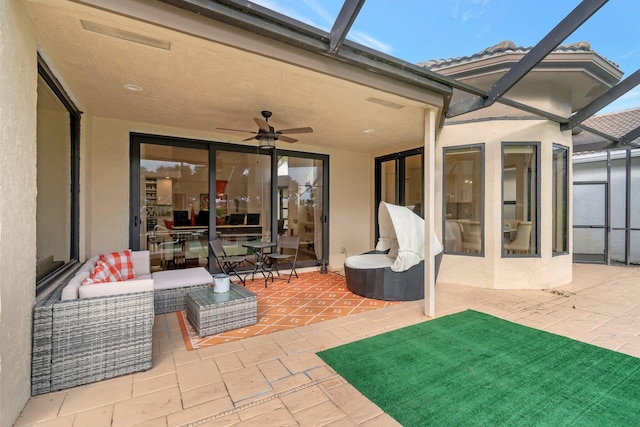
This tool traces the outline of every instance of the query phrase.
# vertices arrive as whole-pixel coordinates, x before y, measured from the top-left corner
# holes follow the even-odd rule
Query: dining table
[[[247,241],[242,243],[242,246],[246,248],[252,249],[255,255],[255,260],[254,269],[246,274],[245,279],[248,275],[252,275],[252,281],[257,273],[261,273],[265,280],[265,287],[267,287],[267,280],[272,274],[271,269],[266,269],[266,251],[278,246],[275,242],[267,242],[254,240],[252,241]]]

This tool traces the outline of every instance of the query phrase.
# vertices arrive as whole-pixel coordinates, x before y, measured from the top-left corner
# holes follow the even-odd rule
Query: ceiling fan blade
[[[295,134],[308,133],[312,133],[313,129],[310,127],[299,127],[301,128],[297,128],[283,129],[278,131],[278,133],[287,134]]]
[[[246,139],[242,140],[245,141],[249,141],[257,138],[255,136],[251,136],[253,137],[250,137]]]
[[[257,134],[257,132],[245,130],[234,129],[226,128],[221,128],[219,127],[215,129],[221,130],[234,131],[240,132],[244,132],[248,133]]]
[[[260,129],[266,132],[270,132],[270,128],[269,125],[266,120],[258,118],[254,118],[255,122],[256,122]]]
[[[281,135],[278,135],[277,139],[281,141],[287,142],[289,143],[293,143],[299,141],[296,139]]]

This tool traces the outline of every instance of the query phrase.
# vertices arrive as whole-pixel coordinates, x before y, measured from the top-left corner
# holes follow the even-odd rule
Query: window
[[[445,253],[454,254],[484,255],[484,175],[483,171],[484,145],[475,145],[444,149],[443,181],[444,185],[443,197],[444,221],[443,242],[445,249]]]
[[[553,154],[552,173],[553,177],[552,190],[552,252],[553,256],[568,253],[567,236],[568,200],[567,190],[568,186],[568,148],[560,145],[553,145]]]
[[[38,56],[37,153],[37,184],[36,233],[36,294],[39,294],[53,282],[59,273],[72,264],[79,256],[78,187],[79,179],[79,137],[80,113],[42,58]]]
[[[503,255],[518,256],[539,255],[538,239],[539,219],[539,158],[538,154],[539,144],[535,143],[503,143],[503,151],[502,155],[503,167],[502,209],[503,227]]]

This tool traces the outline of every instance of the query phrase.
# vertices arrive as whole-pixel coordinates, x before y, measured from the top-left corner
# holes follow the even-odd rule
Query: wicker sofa
[[[154,309],[157,314],[186,310],[186,296],[188,292],[196,289],[209,287],[212,282],[212,275],[203,267],[162,271],[152,273],[152,277],[154,281]]]
[[[94,257],[75,270],[54,289],[36,302],[33,312],[32,373],[32,395],[37,395],[149,369],[152,365],[152,334],[154,315],[185,309],[185,294],[192,289],[209,286],[213,277],[203,268],[157,272],[150,274],[149,251],[132,251],[132,259],[136,277],[128,281],[81,285],[84,278],[88,277],[99,257]]]
[[[47,295],[36,303],[33,310],[32,353],[32,395],[37,395],[149,369],[152,365],[152,333],[154,318],[154,301],[153,280],[149,278],[131,281],[130,289],[118,294],[86,297],[62,300],[62,294],[68,283],[64,281]]]

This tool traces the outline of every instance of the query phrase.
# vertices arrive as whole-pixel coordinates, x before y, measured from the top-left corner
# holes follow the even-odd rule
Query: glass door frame
[[[278,177],[277,162],[279,156],[284,156],[316,160],[322,161],[322,179],[323,183],[322,202],[323,209],[320,216],[320,221],[322,225],[322,254],[320,260],[303,261],[299,262],[300,267],[313,266],[320,265],[322,260],[329,260],[329,214],[330,210],[329,205],[329,156],[321,154],[302,152],[287,150],[273,150],[272,163],[272,201],[271,205],[272,233],[272,241],[277,238],[278,228],[277,229],[278,207],[278,185],[277,187]]]
[[[142,144],[150,144],[203,150],[209,156],[209,174],[208,191],[210,194],[210,189],[215,187],[215,179],[212,184],[212,177],[215,177],[215,171],[211,163],[212,152],[215,157],[215,151],[209,149],[210,143],[196,140],[147,134],[135,133],[131,132],[130,137],[130,193],[129,204],[130,208],[129,229],[129,247],[133,250],[140,250],[140,237],[142,222],[140,211],[141,190],[140,159],[140,149]],[[212,219],[210,215],[208,229],[215,231],[212,227]],[[209,253],[208,260],[210,266],[211,264],[211,254]],[[213,216],[213,223],[215,226],[215,216]]]
[[[162,145],[176,146],[206,150],[209,158],[209,192],[211,201],[211,191],[216,188],[216,154],[217,150],[269,155],[271,164],[271,219],[271,241],[277,241],[277,204],[278,190],[277,162],[278,156],[284,156],[313,159],[322,161],[323,167],[322,175],[323,183],[322,200],[323,210],[321,214],[322,232],[322,259],[329,259],[329,155],[285,150],[260,150],[253,146],[158,135],[130,132],[130,190],[129,247],[133,250],[140,250],[140,231],[141,221],[139,209],[140,205],[140,147],[142,143]],[[209,216],[209,235],[213,236],[216,232],[216,219],[214,214]],[[297,262],[297,267],[307,267],[321,265],[321,260]],[[209,251],[209,261],[210,271],[214,263],[211,251]]]
[[[420,215],[424,217],[424,149],[420,147],[413,149],[374,158],[375,160],[375,210],[374,214],[375,218],[375,241],[379,239],[378,220],[378,207],[382,199],[382,164],[389,161],[394,161],[396,178],[395,185],[395,199],[394,204],[404,206],[406,203],[405,197],[406,167],[405,158],[420,155],[421,157],[421,170]]]
[[[610,235],[611,230],[610,225],[610,190],[608,181],[573,181],[573,187],[580,186],[601,187],[603,196],[604,208],[603,223],[599,224],[587,223],[589,224],[576,224],[575,219],[572,225],[574,238],[575,240],[576,230],[582,229],[593,230],[602,230],[603,236],[603,250],[602,255],[589,253],[576,252],[574,243],[572,258],[572,262],[578,263],[609,264],[609,257]],[[597,194],[596,192],[591,194]]]

